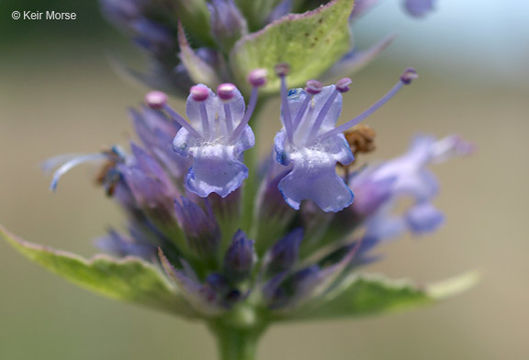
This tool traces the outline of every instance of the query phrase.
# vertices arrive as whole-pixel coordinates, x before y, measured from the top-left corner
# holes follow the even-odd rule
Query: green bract
[[[137,258],[116,259],[105,255],[98,255],[89,260],[68,252],[58,251],[21,240],[0,227],[0,236],[26,257],[36,263],[84,288],[105,296],[119,300],[144,305],[188,318],[196,318],[200,317],[189,303],[180,295],[180,291],[168,282],[164,274],[152,265]],[[380,275],[354,274],[332,291],[294,311],[282,313],[271,313],[259,307],[253,308],[251,303],[245,305],[246,311],[259,313],[261,324],[251,324],[265,326],[270,322],[327,319],[353,317],[389,312],[433,303],[459,293],[474,285],[479,277],[474,273],[468,273],[443,282],[423,287],[415,285],[405,280],[390,280]],[[234,315],[240,312],[240,307],[235,309]]]
[[[348,20],[354,4],[354,0],[335,0],[315,10],[300,14],[294,14],[288,15],[268,25],[260,31],[247,35],[239,40],[230,53],[230,60],[232,71],[238,79],[238,83],[243,84],[245,76],[252,70],[258,68],[264,68],[268,70],[268,81],[263,91],[270,93],[279,91],[279,80],[274,75],[274,66],[280,63],[288,63],[291,69],[289,76],[289,84],[293,87],[301,86],[309,79],[318,77],[328,69],[350,49],[351,37],[349,29]]]
[[[4,239],[23,255],[36,263],[84,288],[105,296],[119,300],[148,306],[177,314],[186,317],[195,317],[194,311],[188,304],[183,301],[176,288],[169,283],[161,272],[152,265],[137,258],[116,259],[106,255],[98,255],[88,260],[69,252],[59,251],[24,241],[11,234],[0,226],[0,238]]]

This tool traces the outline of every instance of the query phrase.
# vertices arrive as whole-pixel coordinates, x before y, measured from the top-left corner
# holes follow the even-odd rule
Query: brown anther
[[[339,168],[343,169],[344,179],[347,183],[349,181],[349,177],[351,173],[351,169],[355,166],[357,162],[357,158],[358,154],[364,154],[369,153],[375,150],[375,139],[376,133],[373,129],[366,125],[362,124],[358,124],[349,130],[344,133],[346,139],[354,155],[355,159],[352,163],[346,166],[339,164]]]
[[[361,153],[369,153],[375,150],[376,146],[374,141],[375,139],[376,133],[373,129],[368,126],[363,124],[359,124],[344,133],[347,141],[352,151],[355,156]]]
[[[105,187],[107,196],[112,197],[115,191],[116,186],[119,180],[119,177],[111,171],[117,166],[119,160],[115,154],[109,150],[105,150],[104,153],[108,155],[108,159],[102,166],[95,177],[95,181],[97,185]]]

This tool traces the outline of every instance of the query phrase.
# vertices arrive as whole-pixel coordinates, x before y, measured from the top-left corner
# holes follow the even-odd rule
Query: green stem
[[[219,353],[219,360],[255,360],[257,351],[258,341],[264,330],[263,328],[255,329],[241,329],[223,325],[224,324],[212,323],[210,325],[210,329],[216,337]]]
[[[248,176],[242,189],[242,199],[241,228],[243,230],[248,234],[250,233],[254,214],[255,200],[256,194],[259,186],[257,173],[259,164],[258,157],[258,149],[256,145],[254,147],[246,151],[244,161],[249,170]],[[256,143],[259,135],[259,124],[258,117],[264,104],[265,100],[261,99],[254,111],[250,124],[256,137]]]

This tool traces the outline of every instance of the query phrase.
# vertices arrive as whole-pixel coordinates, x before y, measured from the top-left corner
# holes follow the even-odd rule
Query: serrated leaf
[[[51,271],[84,288],[114,299],[144,305],[171,312],[188,317],[195,317],[196,313],[183,299],[176,288],[171,286],[160,272],[154,266],[137,258],[116,259],[105,255],[97,255],[89,260],[74,254],[49,248],[24,241],[11,234],[0,226],[0,238],[5,240],[24,256]]]
[[[288,78],[290,87],[303,85],[309,79],[316,78],[328,69],[350,49],[350,33],[348,23],[348,19],[353,7],[354,0],[334,0],[316,9],[302,14],[290,14],[268,25],[260,31],[248,35],[240,39],[231,51],[230,62],[233,73],[237,76],[239,83],[243,84],[248,73],[255,68],[264,68],[268,70],[268,81],[263,90],[269,93],[279,91],[279,81],[274,74],[274,66],[279,63],[288,63],[291,69]]]
[[[478,281],[478,275],[474,273],[467,273],[436,284],[424,287],[417,286],[406,280],[391,280],[379,275],[354,275],[345,280],[340,286],[332,291],[316,305],[297,310],[278,320],[307,320],[330,319],[357,317],[388,312],[430,304],[462,292],[473,286]]]

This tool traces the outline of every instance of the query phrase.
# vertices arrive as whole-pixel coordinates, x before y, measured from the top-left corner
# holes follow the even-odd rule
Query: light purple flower
[[[435,5],[435,0],[404,0],[404,8],[411,16],[416,17],[423,17],[429,13],[434,9]]]
[[[430,136],[418,136],[414,140],[408,152],[402,156],[387,162],[367,168],[351,179],[350,188],[358,195],[352,209],[356,212],[366,217],[367,235],[382,239],[394,237],[407,230],[418,234],[435,230],[443,223],[443,215],[432,206],[431,201],[437,194],[439,186],[435,177],[427,168],[429,164],[442,162],[454,156],[470,154],[474,147],[457,136],[451,136],[438,140]],[[411,197],[414,201],[413,205],[402,215],[394,215],[394,208],[397,200],[403,197]]]
[[[398,82],[387,94],[365,112],[342,125],[335,127],[342,108],[342,93],[349,90],[350,79],[345,78],[332,85],[324,87],[319,82],[309,81],[305,89],[293,89],[287,94],[285,77],[288,70],[287,65],[279,65],[276,70],[281,80],[281,119],[284,126],[275,138],[276,160],[283,165],[292,165],[291,171],[280,181],[278,186],[286,201],[293,209],[299,209],[302,200],[313,200],[324,212],[337,212],[351,205],[353,198],[353,193],[335,171],[337,163],[348,165],[355,159],[345,138],[343,132],[370,115],[385,103],[405,85],[410,83],[416,76],[414,69],[407,69]]]
[[[245,107],[244,99],[238,89],[232,84],[220,84],[216,94],[206,86],[201,84],[192,87],[186,105],[186,111],[189,123],[166,104],[167,99],[163,93],[157,92],[151,92],[145,98],[151,108],[164,109],[181,127],[172,142],[174,151],[181,157],[191,159],[192,163],[187,173],[185,184],[187,190],[201,197],[206,197],[213,192],[224,198],[242,185],[243,180],[248,176],[248,170],[242,161],[243,152],[254,146],[255,140],[254,135],[248,123],[255,107],[257,99],[257,88],[263,85],[266,74],[260,70],[255,70],[250,76],[250,82],[254,86],[247,110]]]

